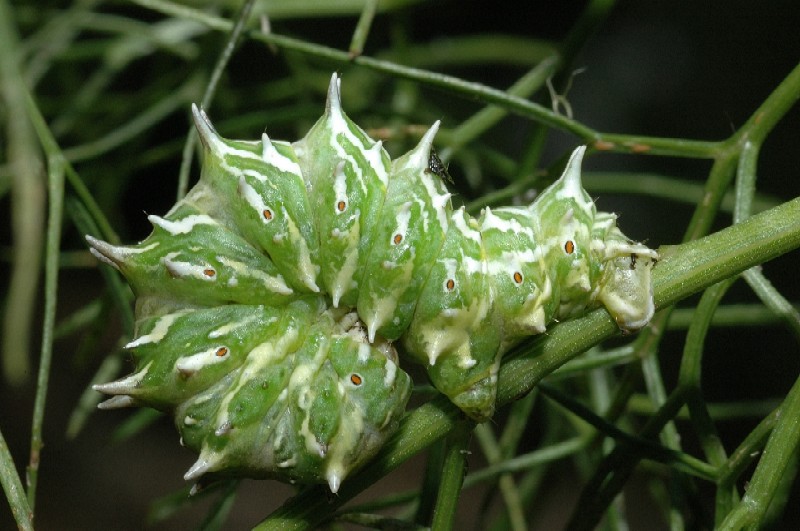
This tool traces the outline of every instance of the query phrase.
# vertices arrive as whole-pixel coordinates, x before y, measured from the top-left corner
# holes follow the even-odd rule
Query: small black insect
[[[439,157],[435,150],[431,147],[429,158],[428,167],[428,171],[438,176],[451,184],[455,184],[448,171],[448,166]]]

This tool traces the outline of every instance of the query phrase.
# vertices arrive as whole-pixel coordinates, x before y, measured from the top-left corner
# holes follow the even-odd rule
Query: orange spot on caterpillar
[[[448,291],[453,291],[455,287],[455,281],[452,279],[448,279],[446,282],[445,286]]]
[[[223,346],[224,347],[220,347],[216,350],[215,355],[218,357],[223,357],[228,354],[229,351],[228,348]]]
[[[567,240],[564,246],[564,249],[567,254],[573,254],[575,250],[575,245],[573,241],[571,240]]]
[[[203,270],[203,274],[208,277],[213,277],[216,275],[216,271],[212,268],[207,268]]]
[[[513,275],[513,277],[514,281],[518,284],[521,284],[523,280],[523,276],[522,275],[519,271],[515,271]]]
[[[344,212],[346,208],[347,205],[345,201],[341,200],[343,201],[339,201],[336,206],[338,211],[340,212]]]
[[[269,221],[273,219],[273,214],[271,210],[269,209],[264,209],[262,213],[265,220]]]
[[[403,236],[399,233],[394,235],[393,240],[392,240],[394,245],[397,245],[401,243],[403,239]]]
[[[360,386],[363,382],[363,380],[361,376],[355,373],[354,373],[350,375],[350,380],[352,384],[356,386]]]
[[[630,145],[631,152],[634,153],[644,153],[649,151],[652,149],[651,146],[637,143],[635,144]]]

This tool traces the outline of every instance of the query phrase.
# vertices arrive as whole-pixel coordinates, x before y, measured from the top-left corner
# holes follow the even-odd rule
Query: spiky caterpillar
[[[205,154],[200,182],[165,217],[149,216],[155,231],[137,246],[117,247],[87,236],[93,254],[123,272],[136,294],[137,338],[127,345],[137,362],[134,374],[95,389],[114,396],[102,408],[146,405],[173,412],[183,442],[201,455],[185,476],[191,481],[207,473],[223,473],[308,482],[327,482],[333,492],[350,472],[370,459],[394,430],[408,400],[411,379],[396,364],[395,341],[409,358],[426,365],[432,383],[474,420],[484,421],[493,415],[498,369],[502,354],[523,337],[544,332],[550,321],[568,317],[602,303],[625,331],[644,327],[654,312],[649,272],[658,254],[626,238],[616,226],[616,216],[598,211],[580,183],[580,164],[585,148],[576,148],[562,176],[529,207],[485,209],[477,220],[452,207],[432,145],[438,121],[424,136],[416,148],[394,161],[341,111],[338,77],[332,76],[325,114],[299,142],[226,140],[219,136],[202,110],[192,109]]]

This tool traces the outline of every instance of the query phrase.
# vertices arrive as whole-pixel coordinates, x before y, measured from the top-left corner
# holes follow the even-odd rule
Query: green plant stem
[[[123,364],[121,356],[112,354],[107,356],[103,361],[87,387],[81,395],[75,408],[67,423],[66,434],[67,439],[74,439],[81,430],[91,414],[97,411],[97,405],[101,399],[101,395],[91,388],[92,385],[111,381],[118,375]]]
[[[679,254],[667,254],[657,267],[662,269],[662,273],[654,276],[654,289],[658,308],[677,302],[690,292],[695,292],[718,281],[735,275],[750,267],[770,260],[796,248],[798,244],[796,231],[800,225],[800,197],[768,211],[751,217],[739,224],[724,229],[710,236],[681,245]],[[698,274],[692,274],[691,269],[702,269]],[[692,285],[678,286],[684,280]]]
[[[190,79],[181,87],[163,98],[150,108],[145,110],[129,122],[118,127],[97,139],[87,143],[64,149],[63,154],[66,159],[73,163],[98,157],[126,143],[136,136],[153,127],[167,116],[184,106],[194,92],[194,88],[197,84],[195,79]]]
[[[521,116],[529,118],[546,125],[572,133],[598,149],[623,153],[642,153],[671,156],[707,158],[714,157],[722,143],[715,142],[602,133],[523,98],[510,95],[504,91],[454,77],[410,67],[366,56],[351,58],[348,52],[273,33],[249,32],[248,36],[254,40],[342,64],[351,63],[400,78],[407,79],[431,86],[446,89],[449,93],[480,101],[485,104],[494,104]],[[197,21],[216,31],[231,31],[232,23],[228,20],[163,0],[133,0],[139,5],[168,15]]]
[[[764,399],[706,404],[710,415],[716,421],[736,421],[747,418],[762,418],[770,413],[779,405],[780,401],[776,399]],[[653,415],[656,411],[648,397],[640,395],[634,395],[628,403],[628,412],[636,415],[649,416]],[[683,408],[678,415],[678,419],[689,420],[688,408]]]
[[[35,51],[27,63],[25,70],[25,79],[31,88],[35,88],[39,82],[50,69],[54,60],[70,46],[80,34],[81,22],[92,16],[92,11],[102,0],[78,0],[67,9],[60,12],[59,16],[53,17],[33,35],[27,38],[25,44]]]
[[[756,188],[756,175],[758,155],[760,150],[759,145],[747,140],[742,147],[737,175],[736,190],[736,208],[734,212],[734,221],[738,222],[750,216]],[[763,303],[786,322],[798,341],[800,343],[800,314],[772,284],[759,268],[752,268],[744,272],[743,276],[752,290],[756,293]]]
[[[737,529],[741,524],[736,520],[752,518],[749,523],[756,525],[762,523],[770,502],[781,488],[779,481],[763,480],[764,475],[771,472],[763,472],[780,466],[780,475],[784,472],[800,439],[800,429],[785,428],[777,443],[770,437],[768,444],[777,445],[777,452],[784,451],[786,455],[775,458],[773,450],[769,455],[770,462],[762,467],[763,457],[756,470],[762,475],[761,492],[752,492],[748,489],[745,499],[732,509],[738,498],[737,490],[729,481],[721,482],[717,492],[716,507],[716,525],[724,527],[733,525]],[[738,223],[749,217],[756,188],[756,172],[760,144],[753,142],[745,136],[742,144],[736,183],[736,207],[734,211],[734,222]],[[800,340],[800,316],[757,268],[751,268],[744,272],[744,276],[753,290],[770,309],[787,320],[793,332]],[[724,451],[715,434],[710,440],[716,452],[715,462],[719,461],[720,453],[724,463]],[[756,501],[758,507],[747,506],[750,500]],[[702,441],[709,437],[704,438],[702,429],[697,429]],[[699,394],[699,377],[695,394]],[[754,121],[752,127],[756,127],[761,124]],[[790,451],[784,445],[791,445]],[[705,293],[712,293],[713,288]],[[726,290],[724,285],[720,291]],[[783,423],[779,419],[779,427]],[[699,409],[695,403],[695,410]]]
[[[558,53],[556,47],[548,41],[522,36],[511,35],[502,33],[481,33],[472,35],[450,35],[445,38],[437,39],[418,44],[411,41],[403,43],[400,50],[391,48],[377,53],[376,57],[382,60],[412,65],[418,68],[445,69],[452,66],[469,65],[504,65],[525,68],[530,68],[548,57]]]
[[[612,10],[617,5],[617,0],[593,0],[588,2],[580,17],[572,26],[569,33],[560,46],[561,55],[564,57],[565,64],[570,65],[591,36],[595,34],[605,21]]]
[[[499,485],[506,511],[509,517],[510,525],[513,530],[523,531],[528,528],[525,519],[524,512],[518,492],[514,483],[513,477],[509,474],[503,474],[499,479]],[[479,444],[487,460],[491,464],[495,464],[503,461],[503,456],[499,445],[489,424],[485,423],[476,426],[474,433]]]
[[[45,407],[48,389],[53,346],[53,335],[55,326],[59,268],[58,264],[63,212],[64,188],[64,173],[65,163],[59,151],[48,156],[48,222],[45,264],[45,288],[44,317],[41,338],[41,349],[35,401],[32,419],[32,429],[29,465],[27,469],[28,501],[31,511],[35,511],[35,503],[38,479],[38,472],[43,444],[42,437]]]
[[[546,446],[536,450],[486,467],[468,475],[464,483],[465,488],[472,487],[480,483],[490,481],[503,474],[520,472],[534,468],[538,466],[568,457],[575,454],[579,451],[586,448],[586,438],[573,438]]]
[[[746,122],[726,143],[730,146],[740,146],[746,142],[751,142],[756,145],[762,145],[767,136],[785,115],[800,98],[800,63],[798,63],[781,83],[770,94]]]
[[[224,497],[228,493],[236,490],[236,486],[240,484],[242,480],[234,479],[225,479],[211,484],[192,494],[192,487],[188,485],[152,501],[149,506],[145,520],[147,527],[153,527],[174,516],[178,512],[187,508],[201,500],[206,500],[220,494]]]
[[[744,272],[743,276],[751,288],[771,311],[775,315],[779,317],[786,323],[793,334],[797,342],[800,342],[800,313],[774,286],[759,269],[753,268]]]
[[[752,214],[752,206],[756,190],[756,180],[757,164],[760,146],[748,140],[743,143],[739,157],[735,190],[735,203],[733,215],[734,224],[740,222],[748,217]]]
[[[477,215],[481,209],[487,206],[492,207],[499,204],[504,204],[509,200],[521,196],[533,188],[540,180],[541,175],[528,174],[500,189],[487,193],[465,205],[468,212],[473,215]]]
[[[226,483],[220,496],[209,511],[206,517],[199,528],[202,531],[217,531],[224,528],[225,522],[234,504],[240,481],[238,480],[231,480]]]
[[[163,413],[154,409],[146,408],[138,410],[125,419],[126,420],[115,428],[110,438],[111,442],[117,443],[122,442],[143,431],[144,429],[153,424],[158,420],[163,417]]]
[[[723,466],[727,459],[726,453],[702,395],[701,386],[701,374],[703,347],[714,314],[723,296],[735,281],[736,277],[731,277],[705,290],[696,310],[694,319],[687,333],[679,374],[679,386],[686,390],[686,400],[692,424],[698,437],[705,456],[709,463],[717,468]],[[715,520],[718,525],[722,517],[730,511],[729,502],[735,494],[729,487],[717,486]]]
[[[714,162],[704,187],[703,197],[694,212],[684,236],[683,241],[685,242],[697,239],[708,233],[718,212],[726,190],[734,176],[736,165],[736,157],[728,155],[718,157]]]
[[[454,528],[456,511],[467,465],[466,461],[467,449],[471,436],[473,424],[467,421],[461,421],[447,438],[447,445],[442,468],[442,474],[431,526],[431,531],[446,531]]]
[[[616,0],[590,0],[585,6],[579,17],[558,47],[558,54],[560,58],[554,83],[559,88],[566,91],[574,75],[575,62],[579,52],[586,44],[592,35],[598,31],[616,4]],[[524,152],[516,171],[517,180],[535,174],[540,164],[541,155],[550,132],[548,128],[540,124],[535,124],[527,142],[527,148]]]
[[[648,395],[655,405],[659,407],[665,403],[667,398],[667,394],[660,368],[656,349],[651,349],[641,362],[642,371],[647,392]],[[680,449],[680,437],[673,422],[669,422],[665,426],[660,435],[661,439],[665,446],[676,450]]]
[[[642,368],[637,362],[626,366],[625,370],[617,382],[614,394],[610,403],[604,414],[604,419],[615,424],[629,408],[629,401],[634,394],[642,377]],[[636,359],[654,355],[663,336],[661,332],[672,308],[669,308],[656,314],[644,333],[640,334],[633,343],[633,352]],[[652,404],[649,395],[646,399]]]
[[[133,294],[120,275],[110,266],[100,264],[98,266],[122,319],[123,330],[126,337],[131,337],[134,329]],[[91,214],[84,204],[74,197],[68,197],[65,202],[67,211],[73,223],[80,233],[101,237],[101,232]]]
[[[446,440],[442,439],[431,445],[427,453],[427,458],[424,473],[422,480],[413,521],[417,524],[427,526],[431,522],[437,496],[438,488],[441,481],[442,469],[446,447]]]
[[[651,197],[689,205],[696,205],[702,201],[704,192],[702,184],[669,176],[645,173],[597,172],[587,172],[582,175],[582,180],[585,187],[589,192],[605,195],[610,194],[620,194]],[[753,199],[753,207],[756,213],[776,206],[782,202],[776,198],[763,194],[756,194]],[[729,191],[724,194],[719,210],[726,212],[732,212],[735,204],[735,196],[733,192]]]
[[[349,48],[349,53],[351,57],[359,56],[363,51],[364,45],[369,34],[372,22],[376,13],[378,4],[378,0],[366,0],[362,11],[353,34]]]
[[[711,325],[713,315],[722,298],[732,284],[737,280],[734,276],[707,289],[702,296],[695,313],[695,317],[687,333],[679,374],[679,385],[691,389],[693,393],[697,393],[697,400],[689,400],[689,405],[696,431],[700,437],[702,445],[710,461],[717,466],[721,465],[726,459],[724,449],[720,447],[720,442],[708,415],[704,404],[699,395],[701,387],[701,373],[703,349],[704,342]]]
[[[490,106],[479,111],[464,121],[452,131],[447,147],[440,152],[441,158],[446,161],[467,144],[477,138],[507,115],[507,111],[501,108]],[[526,98],[541,87],[548,78],[552,76],[560,62],[558,55],[552,55],[542,61],[515,82],[507,91],[511,95]]]
[[[706,185],[706,190],[702,204],[704,208],[698,208],[690,222],[686,240],[694,239],[708,232],[723,196],[733,176],[740,153],[747,142],[760,143],[766,135],[780,120],[800,96],[800,64],[798,64],[739,130],[724,143],[724,149],[720,150]]]
[[[731,304],[719,307],[712,318],[712,326],[716,328],[725,327],[736,327],[749,326],[756,327],[773,326],[781,323],[777,315],[772,311],[759,304]],[[687,328],[690,324],[694,309],[677,309],[671,314],[667,329],[674,330]],[[797,312],[797,304],[793,304],[792,308]]]
[[[355,504],[350,506],[345,510],[337,513],[337,518],[342,515],[346,514],[350,512],[357,513],[374,512],[374,511],[407,504],[415,500],[419,495],[419,490],[413,489],[400,492],[393,492],[374,500],[367,501],[363,503]]]
[[[11,176],[11,229],[15,252],[13,258],[2,328],[2,341],[3,375],[10,385],[19,386],[28,380],[30,372],[30,339],[41,264],[41,252],[44,218],[45,195],[42,174],[43,165],[29,116],[25,112],[26,90],[18,63],[20,57],[18,37],[12,9],[6,0],[0,0],[0,96],[7,119],[6,131],[7,155]]]
[[[508,462],[518,454],[518,445],[529,423],[534,405],[537,401],[538,393],[534,390],[522,399],[510,405],[504,428],[499,440],[500,458],[496,464]],[[505,494],[507,510],[498,516],[492,526],[500,526],[504,529],[523,527],[523,529],[527,528],[525,513],[526,502],[523,493],[514,477],[510,473],[495,478],[495,482],[501,484],[501,488],[511,491],[510,496]],[[484,500],[483,507],[488,509],[496,491],[495,485],[489,485]],[[489,528],[488,522],[480,522],[483,528]],[[541,443],[546,444],[545,439]],[[502,486],[504,482],[508,486]]]
[[[617,440],[640,455],[645,456],[655,461],[671,465],[699,477],[713,481],[715,477],[715,470],[707,464],[684,453],[657,444],[646,439],[641,439],[624,432],[595,414],[589,409],[566,395],[547,385],[539,384],[541,394],[556,401],[604,434]]]
[[[33,512],[25,496],[25,491],[17,471],[12,457],[1,431],[0,432],[0,481],[11,509],[12,514],[20,530],[27,531],[33,531]]]
[[[760,421],[758,425],[752,430],[732,453],[728,460],[720,467],[718,483],[721,489],[724,487],[728,489],[732,488],[739,477],[755,460],[759,456],[771,433],[781,416],[783,406],[783,402]]]
[[[596,526],[603,513],[606,512],[641,458],[640,448],[627,445],[617,445],[606,458],[602,460],[582,492],[577,505],[581,510],[573,513],[567,528],[572,531],[592,529]],[[685,396],[679,389],[672,393],[656,415],[649,420],[639,434],[642,439],[654,439],[667,423],[676,416],[685,400]]]
[[[800,386],[800,378],[798,378],[789,392],[781,407],[781,413],[764,449],[762,456],[750,481],[744,497],[718,528],[722,530],[736,530],[744,528],[757,528],[766,513],[779,485],[787,464],[800,445]]]
[[[92,195],[78,174],[62,155],[61,156],[65,161],[66,178],[78,198],[92,221],[97,228],[96,235],[111,243],[119,243],[119,238]],[[26,98],[26,109],[35,129],[40,142],[46,152],[50,154],[61,153],[61,149],[52,134],[38,107],[31,94],[27,93]]]
[[[113,82],[137,60],[146,60],[154,51],[153,47],[187,61],[192,61],[199,54],[196,44],[190,40],[199,29],[204,30],[201,26],[195,23],[186,24],[179,20],[171,19],[152,24],[133,20],[127,17],[94,13],[75,18],[82,22],[81,26],[91,31],[112,32],[115,36],[114,42],[109,43],[102,56],[96,59],[101,63],[82,84],[71,99],[70,104],[61,109],[59,114],[51,120],[51,129],[56,137],[63,138],[71,132],[80,118],[86,119],[86,114],[108,91]],[[165,78],[158,81],[170,81]]]
[[[519,443],[523,436],[529,420],[538,395],[534,390],[522,399],[511,404],[509,415],[499,441],[500,447],[504,458],[508,459],[516,454]]]
[[[430,527],[411,524],[406,520],[388,517],[376,514],[371,514],[353,511],[339,515],[336,519],[337,523],[341,522],[353,524],[363,528],[372,529],[407,530],[429,531]]]
[[[219,82],[233,52],[240,41],[254,4],[256,0],[245,0],[236,17],[236,22],[231,26],[230,35],[225,46],[221,52],[201,100],[201,108],[209,110]],[[177,195],[177,200],[181,200],[187,193],[192,156],[197,140],[197,134],[192,126],[186,140],[182,156],[182,161],[179,173]]]
[[[580,357],[572,360],[559,367],[548,379],[548,381],[554,381],[559,379],[572,377],[578,375],[582,375],[587,371],[594,369],[605,367],[606,368],[618,365],[634,362],[640,359],[637,351],[631,344],[620,348],[605,352],[594,353],[590,356],[586,355]]]
[[[103,309],[103,304],[101,299],[97,298],[92,300],[87,304],[76,310],[68,316],[57,323],[54,333],[55,339],[60,339],[75,334],[88,327],[100,316]],[[62,251],[62,259],[60,263],[61,269],[65,267],[63,259],[64,254]]]

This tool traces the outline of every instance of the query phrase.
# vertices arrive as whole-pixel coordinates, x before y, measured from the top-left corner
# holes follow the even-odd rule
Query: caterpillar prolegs
[[[641,328],[654,312],[650,275],[656,252],[625,237],[617,227],[615,214],[599,212],[581,185],[580,167],[585,147],[576,148],[560,178],[527,207],[486,208],[477,219],[452,206],[431,144],[440,123],[435,123],[413,150],[392,161],[380,142],[375,142],[341,111],[339,77],[332,76],[325,113],[302,140],[292,143],[271,140],[265,133],[259,141],[226,140],[217,133],[203,111],[192,107],[204,154],[201,178],[195,187],[163,217],[149,216],[154,232],[137,246],[115,246],[87,236],[93,254],[125,275],[136,296],[136,338],[126,346],[137,362],[134,374],[95,389],[114,396],[100,405],[105,408],[145,405],[172,412],[183,443],[201,454],[185,476],[190,481],[207,474],[229,474],[307,482],[326,482],[334,493],[344,478],[376,453],[397,425],[410,394],[411,378],[397,365],[396,344],[406,357],[425,365],[432,383],[476,422],[492,417],[501,355],[522,338],[543,332],[550,321],[566,318],[594,305],[604,305],[624,331]]]

